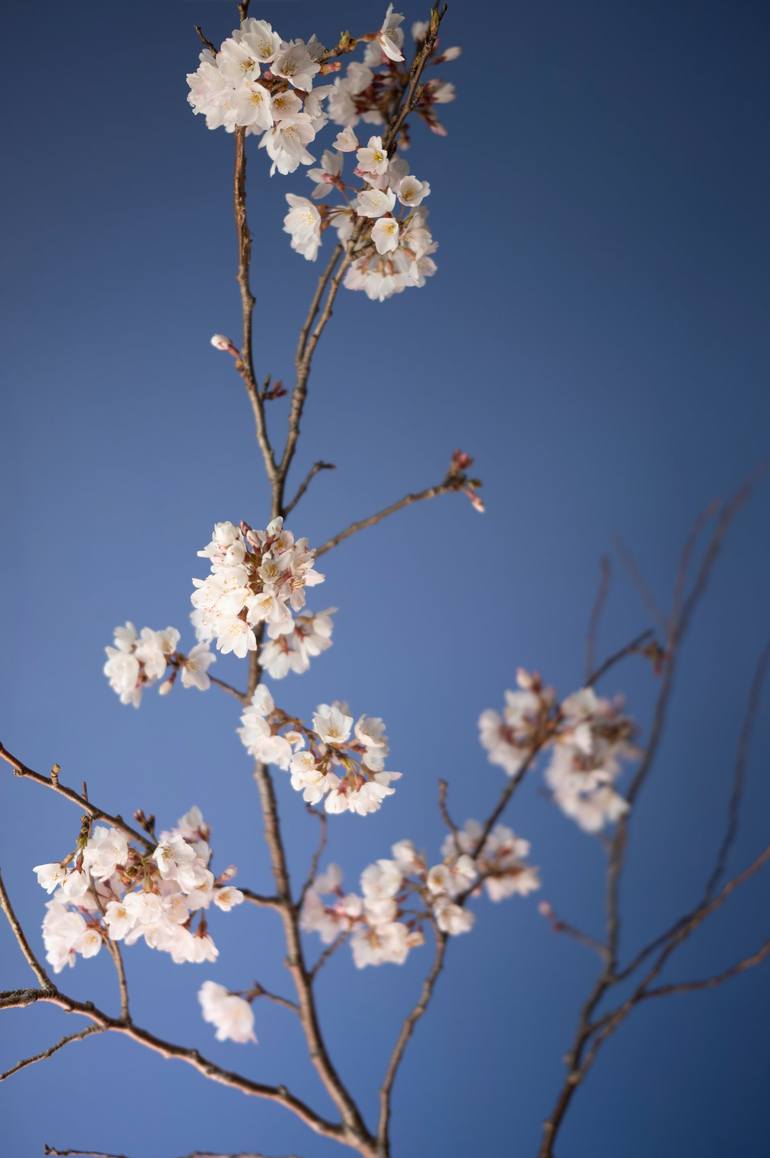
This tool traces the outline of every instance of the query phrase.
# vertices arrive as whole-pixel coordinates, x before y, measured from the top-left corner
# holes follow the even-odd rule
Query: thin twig
[[[334,940],[325,947],[312,967],[309,971],[310,978],[314,981],[319,973],[337,951],[350,937],[350,930],[343,930],[335,936]]]
[[[297,903],[297,908],[301,911],[307,891],[312,885],[317,875],[320,862],[328,843],[328,815],[308,805],[307,812],[318,819],[319,827],[319,840],[312,857],[307,876],[301,890]]]
[[[730,852],[737,836],[739,825],[741,804],[744,792],[747,767],[753,730],[760,705],[762,692],[770,658],[770,641],[762,651],[757,663],[750,688],[744,718],[739,736],[734,768],[732,789],[728,805],[728,817],[724,837],[718,851],[715,864],[706,886],[705,899],[711,899],[726,870]]]
[[[316,557],[321,556],[358,532],[376,525],[389,516],[415,503],[435,498],[445,494],[456,492],[460,489],[456,483],[444,482],[421,491],[408,494],[401,499],[369,517],[352,523],[349,527],[333,536],[322,545],[316,549]]]
[[[608,556],[602,556],[599,563],[599,582],[589,621],[586,644],[586,678],[588,682],[596,664],[597,647],[599,626],[609,593],[611,581],[611,565]]]
[[[73,1034],[64,1037],[52,1046],[38,1054],[28,1057],[20,1061],[8,1070],[0,1074],[0,1082],[4,1081],[23,1069],[38,1062],[48,1059],[59,1050],[69,1044],[83,1039],[92,1035],[104,1032],[102,1027],[94,1025]]]
[[[0,742],[0,758],[13,769],[15,775],[27,779],[60,795],[81,809],[93,820],[102,821],[113,827],[118,829],[131,839],[137,842],[150,852],[155,848],[155,844],[141,833],[128,824],[119,814],[113,815],[93,805],[86,796],[62,785],[58,776],[47,777],[33,770],[12,754]]]
[[[27,963],[43,990],[49,990],[54,988],[53,984],[42,965],[31,948],[14,910],[0,872],[0,907],[6,918],[22,953]]]
[[[383,1154],[389,1153],[389,1141],[392,1089],[407,1046],[414,1032],[417,1023],[426,1011],[432,998],[436,983],[443,968],[447,946],[447,935],[439,930],[434,922],[435,951],[431,967],[424,980],[418,1001],[404,1021],[389,1060],[384,1080],[380,1090],[379,1103],[380,1108],[378,1128],[378,1142]]]
[[[321,472],[323,471],[336,469],[335,464],[325,462],[319,459],[312,465],[303,481],[299,487],[293,499],[285,506],[284,511],[285,515],[288,516],[304,495],[313,479]]]

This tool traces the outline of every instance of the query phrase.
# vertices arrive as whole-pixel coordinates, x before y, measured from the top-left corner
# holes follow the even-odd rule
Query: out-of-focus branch
[[[66,1036],[47,1049],[35,1055],[25,1058],[0,1075],[0,1082],[9,1078],[23,1069],[34,1064],[48,1059],[61,1049],[69,1044],[82,1040],[86,1037],[104,1032],[103,1026],[93,1025],[73,1034]]]
[[[55,1156],[55,1158],[88,1158],[127,1158],[126,1155],[111,1154],[101,1150],[97,1151],[91,1150],[69,1149],[62,1150],[46,1144],[43,1151],[44,1156]]]
[[[296,904],[297,909],[301,911],[306,894],[318,873],[320,862],[328,843],[328,816],[325,812],[319,811],[308,804],[307,812],[318,819],[319,827],[319,839],[311,860],[307,875]]]
[[[770,642],[763,650],[758,659],[749,692],[746,709],[739,736],[734,766],[732,788],[728,806],[727,824],[724,837],[718,851],[714,867],[706,886],[705,901],[711,899],[727,868],[730,853],[738,833],[741,805],[745,788],[746,772],[754,726],[760,705],[762,692],[770,660]]]
[[[334,939],[330,944],[325,947],[314,964],[309,971],[310,978],[314,981],[319,973],[337,951],[349,938],[350,934],[350,930],[342,930]]]
[[[590,681],[591,674],[596,666],[596,659],[599,627],[609,593],[611,581],[611,565],[608,556],[602,556],[599,563],[599,582],[589,621],[586,644],[586,681]]]
[[[617,969],[620,940],[620,887],[633,808],[619,819],[608,850],[607,875],[607,954],[604,968],[583,1005],[573,1043],[566,1057],[566,1074],[551,1114],[544,1124],[540,1158],[553,1158],[555,1141],[575,1093],[588,1073],[602,1045],[650,989],[673,952],[716,908],[720,907],[740,884],[758,871],[770,857],[770,847],[762,852],[750,866],[726,885],[712,900],[707,893],[703,903],[637,954],[626,968]],[[626,799],[633,807],[653,767],[665,727],[682,643],[708,583],[728,529],[751,489],[748,483],[725,506],[710,506],[694,523],[681,555],[674,586],[671,611],[666,622],[665,648],[660,657],[660,685],[645,752],[632,778]],[[595,1014],[604,997],[658,950],[658,957],[630,997],[612,1012],[595,1020]],[[726,856],[733,842],[743,785],[742,769],[735,779],[726,835],[716,859],[720,876],[713,874],[708,886],[713,890],[722,874]],[[686,584],[697,543],[710,519],[716,520],[689,592]],[[757,701],[759,693],[756,682],[752,685]],[[751,707],[746,715],[753,720]]]

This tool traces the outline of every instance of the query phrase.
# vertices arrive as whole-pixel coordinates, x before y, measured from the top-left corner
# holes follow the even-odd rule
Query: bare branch
[[[602,556],[599,563],[599,582],[589,621],[586,645],[586,683],[590,682],[591,674],[596,666],[597,643],[599,626],[609,593],[611,581],[611,565],[608,556]]]
[[[319,811],[307,804],[306,809],[309,814],[317,818],[319,825],[319,840],[311,860],[307,876],[302,888],[296,906],[300,912],[308,890],[317,876],[320,862],[328,843],[328,815],[324,812]]]
[[[371,1146],[371,1140],[360,1112],[332,1062],[320,1027],[310,973],[306,966],[299,925],[299,910],[293,902],[286,854],[281,830],[272,778],[267,767],[257,761],[254,774],[260,797],[266,840],[268,847],[287,949],[286,966],[293,980],[298,1002],[300,1018],[312,1062],[324,1087],[343,1118],[345,1136],[363,1147]]]
[[[56,1156],[56,1158],[68,1158],[76,1156],[80,1156],[80,1158],[128,1158],[124,1155],[110,1154],[104,1151],[71,1149],[61,1150],[45,1144],[43,1153],[47,1156]]]
[[[740,817],[740,808],[744,792],[746,772],[749,756],[754,725],[759,710],[762,692],[770,658],[770,641],[762,651],[757,663],[750,688],[744,718],[739,736],[734,768],[732,789],[728,805],[728,813],[727,824],[723,840],[719,848],[715,864],[706,886],[705,895],[706,901],[712,897],[726,870],[730,852],[737,836]]]
[[[383,1083],[380,1090],[379,1102],[380,1108],[378,1131],[378,1142],[383,1153],[389,1153],[389,1137],[392,1093],[392,1089],[407,1046],[414,1032],[417,1023],[426,1011],[432,998],[436,983],[443,968],[447,946],[447,935],[440,931],[434,922],[435,952],[431,967],[423,983],[418,1001],[405,1019],[390,1058]]]
[[[15,775],[27,779],[60,795],[81,809],[93,820],[101,821],[120,830],[128,837],[137,842],[150,852],[156,846],[146,835],[133,828],[119,815],[113,815],[93,805],[87,798],[85,794],[81,794],[61,784],[58,774],[47,777],[31,769],[11,753],[0,742],[0,758],[13,769]]]
[[[332,942],[326,946],[308,973],[313,982],[319,973],[337,951],[350,937],[350,930],[344,930],[338,934]]]
[[[46,1050],[22,1060],[0,1075],[0,1082],[9,1078],[26,1067],[49,1058],[60,1049],[71,1043],[79,1041],[89,1036],[105,1032],[101,1026],[93,1025],[78,1032],[64,1037]]]
[[[304,495],[313,479],[318,474],[323,471],[336,469],[335,464],[325,462],[321,460],[317,460],[311,467],[292,500],[285,506],[284,511],[285,515],[290,514]]]
[[[408,494],[401,499],[373,515],[355,522],[347,528],[332,537],[316,550],[316,557],[321,556],[341,543],[356,533],[374,526],[391,515],[415,503],[435,498],[442,495],[459,491],[460,488],[456,482],[450,483],[446,481],[421,491]]]
[[[13,908],[0,873],[0,907],[6,918],[22,953],[30,968],[43,990],[54,989],[53,985],[45,970],[32,950]]]
[[[47,991],[37,991],[34,1000],[57,1006],[66,1012],[84,1016],[101,1030],[120,1034],[164,1058],[178,1060],[192,1067],[205,1078],[246,1094],[276,1103],[289,1110],[316,1133],[355,1147],[346,1130],[341,1125],[327,1121],[282,1085],[272,1086],[257,1082],[237,1073],[225,1069],[201,1055],[197,1050],[189,1049],[167,1041],[133,1023],[113,1018],[90,1002],[81,1002],[55,989]],[[4,1003],[0,994],[0,1008]]]
[[[644,999],[715,988],[764,962],[770,953],[770,938],[753,954],[744,958],[732,966],[713,976],[703,979],[669,984],[646,990],[642,997]]]
[[[242,313],[242,337],[240,357],[236,364],[244,383],[254,416],[257,439],[262,455],[268,481],[274,482],[277,468],[269,438],[263,400],[255,373],[253,355],[253,315],[255,300],[250,283],[251,239],[247,217],[245,128],[235,128],[235,159],[233,192],[238,252],[237,282],[240,290]]]

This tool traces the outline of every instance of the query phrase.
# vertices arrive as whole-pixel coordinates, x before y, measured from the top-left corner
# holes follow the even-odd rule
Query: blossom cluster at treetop
[[[209,829],[197,807],[191,808],[172,830],[164,833],[146,849],[137,848],[119,828],[102,825],[90,826],[74,851],[60,861],[34,867],[38,882],[53,898],[47,903],[43,929],[46,957],[56,974],[78,957],[95,957],[106,939],[131,945],[142,939],[148,947],[169,953],[175,963],[215,961],[219,953],[208,931],[204,912],[212,904],[226,912],[244,900],[242,892],[228,884],[235,871],[232,867],[216,879],[210,868]]]
[[[429,183],[410,174],[408,162],[394,151],[409,146],[408,129],[404,120],[391,143],[390,138],[410,76],[404,55],[403,17],[389,6],[380,30],[354,38],[344,33],[338,45],[328,51],[314,35],[308,40],[285,41],[267,21],[248,18],[216,49],[205,47],[197,71],[188,75],[189,102],[194,112],[203,115],[209,128],[256,135],[271,160],[271,173],[292,174],[303,164],[314,187],[310,199],[295,192],[286,194],[289,209],[283,222],[293,249],[312,262],[317,258],[324,230],[334,228],[339,242],[347,247],[348,261],[343,283],[348,289],[364,291],[372,300],[383,300],[410,287],[421,287],[436,269],[432,256],[437,247],[427,226],[427,210],[422,204],[431,192]],[[440,136],[446,134],[435,108],[454,99],[455,86],[432,77],[421,83],[409,108]],[[307,150],[330,121],[339,131],[319,159]],[[461,53],[457,47],[441,50],[435,44],[428,57],[431,65],[453,61]],[[430,33],[428,22],[416,22],[411,30],[416,50],[420,50]],[[364,46],[363,59],[349,62],[343,73],[340,58],[360,46]],[[355,154],[351,181],[343,177],[345,154]],[[358,123],[374,126],[379,132],[357,136]],[[339,199],[336,205],[317,204],[334,191]]]

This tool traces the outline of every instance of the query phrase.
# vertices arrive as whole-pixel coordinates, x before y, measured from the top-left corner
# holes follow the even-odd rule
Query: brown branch
[[[445,482],[421,491],[408,494],[401,499],[373,515],[352,523],[349,527],[335,535],[316,549],[316,557],[321,556],[358,532],[376,525],[389,516],[417,502],[432,499],[442,495],[459,491],[461,487],[455,482]]]
[[[247,1000],[250,1000],[264,997],[268,1000],[294,1013],[299,1013],[299,1008],[296,1002],[268,990],[259,983],[256,983],[247,993],[243,995]]]
[[[233,194],[238,252],[237,281],[240,290],[242,314],[242,336],[240,357],[236,364],[244,383],[254,416],[257,439],[262,455],[268,480],[274,483],[276,476],[276,465],[268,434],[264,403],[255,373],[253,355],[253,315],[255,300],[250,284],[251,238],[247,215],[245,129],[235,128],[235,157]]]
[[[597,644],[599,627],[609,593],[611,581],[611,565],[608,556],[602,556],[599,563],[599,582],[589,621],[586,644],[586,679],[588,683],[596,665]]]
[[[304,495],[313,479],[318,474],[323,471],[336,469],[334,464],[318,460],[311,467],[292,500],[284,507],[284,513],[287,517],[297,505]]]
[[[727,981],[760,964],[770,955],[770,938],[754,953],[719,973],[708,978],[670,984],[647,990],[643,995],[644,999],[715,988]]]
[[[647,629],[639,634],[627,644],[613,653],[597,668],[589,673],[586,680],[586,686],[591,687],[597,683],[614,667],[625,658],[633,654],[639,653],[644,643],[649,640],[653,633],[652,629]]]
[[[306,809],[309,814],[317,818],[319,825],[319,840],[312,857],[307,876],[301,890],[296,904],[297,910],[301,911],[307,891],[311,886],[317,875],[320,862],[328,843],[328,816],[326,812],[317,811],[313,806],[307,804]]]
[[[54,988],[53,984],[44,968],[31,948],[25,934],[13,908],[0,872],[0,907],[7,920],[12,932],[27,963],[43,990],[49,990]]]
[[[127,1158],[127,1156],[113,1154],[102,1151],[71,1149],[61,1150],[46,1144],[43,1152],[45,1156],[56,1156],[56,1158],[68,1158],[76,1156],[81,1156],[81,1158]]]
[[[213,675],[208,675],[211,683],[222,689],[242,703],[247,703],[247,694],[240,691],[228,683]]]
[[[81,1015],[102,1030],[120,1034],[164,1058],[180,1061],[190,1066],[207,1079],[252,1096],[273,1102],[289,1110],[317,1134],[351,1145],[342,1126],[324,1119],[282,1085],[270,1086],[225,1069],[201,1055],[197,1050],[189,1049],[167,1041],[133,1023],[113,1018],[90,1002],[81,1002],[55,989],[37,991],[34,1000],[57,1006],[66,1012]],[[0,1007],[15,1007],[1,1002]]]
[[[140,844],[150,852],[155,848],[155,844],[144,835],[129,825],[119,814],[113,815],[93,805],[87,798],[85,794],[81,794],[61,784],[58,773],[54,776],[47,777],[33,770],[12,754],[0,742],[0,758],[13,769],[14,774],[22,778],[27,779],[60,795],[81,809],[93,820],[101,821],[123,832],[126,836]]]
[[[444,964],[447,946],[447,935],[439,930],[434,922],[435,952],[431,967],[424,980],[417,1003],[406,1017],[389,1060],[384,1080],[380,1090],[379,1101],[380,1108],[378,1130],[378,1143],[383,1154],[389,1154],[389,1138],[392,1092],[394,1083],[407,1046],[414,1032],[417,1023],[427,1010]]]
[[[454,837],[458,837],[459,830],[457,825],[452,818],[448,810],[447,795],[448,797],[448,782],[443,778],[438,781],[438,805],[440,814],[443,821]],[[458,848],[456,838],[455,840],[455,846]]]
[[[267,767],[257,761],[254,774],[260,797],[266,841],[268,847],[287,949],[286,966],[293,980],[298,1002],[300,1019],[312,1063],[323,1085],[342,1117],[347,1144],[365,1154],[371,1153],[372,1141],[358,1108],[333,1064],[320,1027],[312,985],[312,978],[306,965],[299,924],[299,910],[293,902],[286,854],[281,831],[273,781]]]
[[[338,933],[332,942],[325,947],[312,967],[309,971],[309,976],[313,982],[321,970],[342,945],[350,938],[350,930],[344,930]]]
[[[740,810],[745,787],[746,772],[749,756],[753,730],[759,710],[762,692],[770,659],[770,643],[768,643],[759,656],[749,691],[745,713],[739,736],[734,767],[732,788],[728,806],[728,815],[725,833],[717,854],[715,865],[706,886],[705,899],[711,899],[726,870],[730,852],[737,836],[740,818]]]
[[[38,1062],[48,1059],[60,1049],[71,1043],[82,1040],[87,1037],[105,1031],[99,1026],[94,1025],[73,1034],[64,1037],[46,1050],[22,1060],[0,1075],[0,1082],[4,1081],[23,1069]]]
[[[266,896],[256,893],[249,889],[241,887],[240,890],[243,893],[245,900],[256,907],[273,909],[275,910],[280,909],[282,903],[278,897]]]

